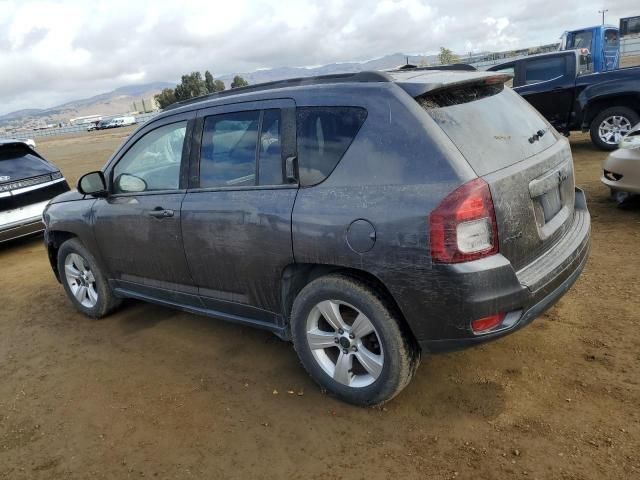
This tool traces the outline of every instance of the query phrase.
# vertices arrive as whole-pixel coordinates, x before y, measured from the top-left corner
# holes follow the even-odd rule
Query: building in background
[[[154,97],[146,97],[148,98],[143,98],[139,100],[134,101],[132,105],[132,112],[143,113],[147,113],[154,112],[159,110],[159,106]]]
[[[620,20],[620,67],[640,66],[640,15],[638,16],[622,18]]]

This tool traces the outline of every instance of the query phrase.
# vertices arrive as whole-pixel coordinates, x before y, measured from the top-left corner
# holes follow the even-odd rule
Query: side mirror
[[[83,175],[79,180],[77,186],[79,192],[84,195],[90,195],[96,197],[106,197],[108,193],[104,176],[101,171],[95,171]]]
[[[116,192],[125,193],[134,193],[143,192],[147,190],[147,185],[145,181],[141,178],[130,174],[120,174],[115,181],[115,188]]]

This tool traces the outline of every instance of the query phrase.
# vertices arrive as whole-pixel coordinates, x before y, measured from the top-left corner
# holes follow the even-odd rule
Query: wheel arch
[[[55,276],[59,283],[61,281],[57,263],[58,252],[61,245],[66,241],[72,238],[79,238],[76,234],[68,231],[58,230],[54,230],[49,232],[48,230],[45,238],[47,251],[50,264],[53,270]]]
[[[582,126],[583,131],[587,131],[591,125],[596,116],[606,109],[613,107],[625,107],[635,111],[636,114],[640,115],[640,93],[631,94],[630,92],[625,94],[613,94],[604,96],[600,96],[587,100],[586,105],[583,107],[584,111]]]
[[[281,297],[283,317],[287,328],[289,327],[289,319],[295,298],[304,287],[312,281],[318,278],[329,275],[342,275],[361,282],[376,292],[383,300],[399,323],[400,328],[414,344],[416,348],[419,348],[416,338],[397,302],[389,290],[381,280],[373,274],[364,270],[336,265],[304,263],[289,264],[283,271],[281,278]]]

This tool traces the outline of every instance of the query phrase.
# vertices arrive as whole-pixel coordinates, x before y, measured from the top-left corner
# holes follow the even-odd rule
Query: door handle
[[[173,217],[174,213],[174,211],[170,209],[164,209],[160,207],[156,207],[155,209],[148,212],[149,215],[156,218],[162,218]]]

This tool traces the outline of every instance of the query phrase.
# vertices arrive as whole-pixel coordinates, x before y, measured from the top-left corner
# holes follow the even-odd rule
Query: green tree
[[[440,64],[444,65],[456,63],[459,61],[459,58],[450,50],[444,47],[440,47],[440,52],[438,56]]]
[[[208,93],[213,93],[225,90],[225,84],[220,80],[214,80],[213,76],[208,70],[205,73],[205,80],[204,78],[206,88]]]
[[[206,83],[200,72],[193,72],[190,74],[182,76],[181,83],[176,86],[175,93],[176,100],[181,101],[208,94]]]
[[[214,81],[215,91],[224,91],[226,87],[225,86],[224,82],[222,82],[222,81],[218,79]]]
[[[235,88],[242,87],[250,85],[249,84],[244,78],[238,75],[236,75],[233,79],[232,83],[231,84],[231,88]]]
[[[209,93],[213,93],[216,91],[215,86],[214,79],[211,73],[207,70],[204,77],[205,79],[205,85],[208,92]]]
[[[163,109],[176,102],[176,98],[175,94],[174,89],[170,88],[165,88],[159,94],[155,95],[155,99],[161,109]]]

